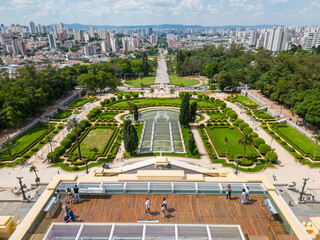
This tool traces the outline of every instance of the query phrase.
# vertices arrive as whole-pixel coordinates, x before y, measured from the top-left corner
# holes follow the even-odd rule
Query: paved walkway
[[[169,84],[170,82],[169,77],[167,71],[166,61],[164,60],[158,60],[158,66],[156,75],[155,80],[155,84]]]
[[[235,110],[238,114],[239,118],[245,120],[254,130],[256,126],[257,127],[255,132],[259,133],[259,137],[263,138],[268,145],[275,149],[275,151],[278,155],[280,165],[276,165],[276,168],[268,168],[261,173],[267,175],[270,180],[275,184],[283,183],[288,184],[292,184],[292,182],[297,182],[297,188],[300,190],[303,182],[302,178],[311,178],[308,182],[307,187],[314,188],[319,188],[320,176],[320,169],[312,169],[306,165],[301,165],[284,147],[275,140],[271,141],[271,137],[265,130],[260,127],[260,123],[254,120],[245,114],[241,114],[242,109],[234,104],[227,102],[227,107],[230,107]],[[274,174],[277,180],[272,179]],[[240,175],[247,174],[249,173],[240,173]]]

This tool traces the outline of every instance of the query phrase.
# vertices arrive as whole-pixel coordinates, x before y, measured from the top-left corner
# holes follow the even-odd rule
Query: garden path
[[[306,165],[301,165],[284,147],[275,140],[272,140],[271,136],[262,128],[260,127],[260,123],[254,120],[245,114],[240,112],[244,111],[233,103],[226,102],[228,107],[230,107],[237,112],[238,116],[242,119],[246,121],[254,130],[256,126],[256,131],[259,135],[259,137],[263,138],[267,144],[271,145],[271,147],[275,149],[275,151],[278,155],[278,157],[280,164],[273,168],[266,168],[263,172],[269,179],[272,183],[277,184],[283,183],[287,184],[291,184],[296,181],[298,189],[302,189],[301,188],[303,182],[302,178],[310,178],[307,184],[307,187],[314,188],[319,188],[320,177],[320,173],[319,168],[312,169]],[[275,181],[273,175],[277,176]],[[242,175],[243,173],[239,174]]]

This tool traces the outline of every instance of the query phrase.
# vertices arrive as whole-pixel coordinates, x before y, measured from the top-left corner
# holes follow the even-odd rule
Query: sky
[[[261,24],[299,26],[316,25],[320,24],[320,0],[0,0],[0,24],[10,25],[13,23],[23,25],[28,25],[29,21],[46,25],[62,22],[66,24],[78,23],[82,24],[122,26],[123,25],[143,25],[176,24],[212,26],[237,25],[257,25]]]

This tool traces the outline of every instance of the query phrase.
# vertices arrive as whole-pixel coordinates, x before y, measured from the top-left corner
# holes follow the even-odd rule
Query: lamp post
[[[317,138],[315,138],[315,148],[313,160],[312,164],[312,168],[314,166],[315,158],[316,158],[317,144],[318,140],[317,142]]]
[[[20,180],[24,177],[17,177],[17,178],[19,181],[21,192],[22,192],[23,200],[27,200],[26,195],[25,197],[25,193],[23,189],[22,181]]]
[[[86,174],[88,174],[89,173],[88,168],[87,161],[88,163],[89,158],[85,158],[87,159],[84,159],[86,167]]]
[[[236,176],[238,173],[238,169],[239,161],[242,159],[236,159],[237,163],[236,168],[236,174],[235,172]]]
[[[303,178],[304,182],[303,184],[302,191],[300,193],[299,201],[302,201],[302,198],[305,193],[304,192],[305,187],[307,182],[310,178]]]

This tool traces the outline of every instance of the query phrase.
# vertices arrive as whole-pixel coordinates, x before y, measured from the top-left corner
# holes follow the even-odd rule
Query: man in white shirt
[[[149,213],[150,217],[151,216],[150,207],[150,203],[149,198],[147,198],[145,203],[146,209],[145,213]]]
[[[250,192],[249,187],[246,187],[246,202],[249,202],[249,198]]]

